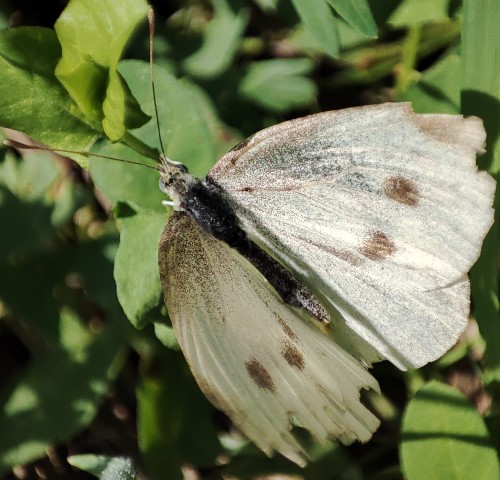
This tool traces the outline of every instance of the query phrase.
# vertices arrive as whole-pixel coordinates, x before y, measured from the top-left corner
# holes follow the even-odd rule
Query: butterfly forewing
[[[284,304],[258,271],[234,250],[207,234],[190,217],[176,212],[170,219],[163,232],[159,250],[160,272],[168,309],[177,337],[193,373],[202,390],[213,403],[228,414],[237,426],[266,453],[276,450],[298,463],[303,464],[304,452],[291,432],[292,421],[309,430],[320,442],[335,436],[348,444],[356,439],[367,441],[380,422],[359,401],[359,388],[378,388],[377,383],[361,365],[307,319]]]
[[[324,113],[284,123],[259,132],[220,160],[210,174],[226,191],[244,229],[253,240],[290,268],[341,316],[336,326],[341,336],[348,339],[350,330],[401,368],[420,366],[440,356],[451,347],[466,326],[469,302],[469,285],[465,275],[479,254],[482,241],[493,220],[491,205],[495,182],[484,172],[477,172],[474,155],[483,147],[485,136],[480,119],[446,115],[415,115],[408,104],[386,104]]]

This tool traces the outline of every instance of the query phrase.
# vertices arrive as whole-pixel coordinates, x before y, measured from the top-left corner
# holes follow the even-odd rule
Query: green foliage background
[[[367,399],[384,423],[369,444],[346,447],[334,442],[323,448],[309,440],[310,463],[304,470],[277,456],[269,460],[232,428],[227,418],[215,411],[198,390],[179,351],[162,300],[156,259],[159,234],[168,217],[153,169],[69,153],[77,164],[61,156],[33,150],[18,152],[4,146],[0,151],[0,473],[5,478],[133,478],[178,479],[191,472],[201,478],[254,478],[278,472],[295,479],[499,479],[500,421],[500,333],[498,291],[499,242],[498,221],[488,236],[481,257],[471,273],[475,321],[460,344],[437,363],[405,374],[386,364],[377,365],[374,372],[384,393]],[[204,175],[220,155],[247,135],[272,124],[311,112],[381,101],[412,101],[417,112],[478,114],[488,130],[487,152],[479,164],[497,177],[500,170],[500,3],[496,0],[253,0],[179,0],[154,4],[157,12],[155,76],[161,132],[167,155],[186,164],[195,175]],[[89,151],[153,165],[159,148],[152,99],[148,59],[147,6],[144,0],[72,0],[53,26],[48,13],[63,8],[56,2],[27,3],[23,11],[7,1],[0,2],[0,23],[7,28],[0,33],[0,125],[23,133],[52,148]],[[4,130],[2,135],[21,141],[31,141],[20,133]],[[45,27],[17,25],[45,23]]]

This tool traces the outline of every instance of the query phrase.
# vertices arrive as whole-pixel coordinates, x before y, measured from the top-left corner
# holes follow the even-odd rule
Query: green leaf
[[[500,262],[500,183],[500,131],[499,127],[500,109],[500,58],[498,45],[500,45],[500,31],[498,27],[498,19],[500,15],[500,2],[493,0],[465,0],[464,5],[464,15],[462,45],[462,112],[467,115],[476,115],[483,119],[487,134],[486,154],[479,159],[480,166],[490,172],[498,180],[494,204],[495,210],[495,222],[484,242],[481,256],[471,272],[471,288],[475,306],[474,314],[487,345],[485,363],[487,380],[500,381],[500,321],[499,276],[498,266]]]
[[[16,256],[42,251],[46,249],[55,236],[55,231],[51,224],[50,220],[52,212],[52,207],[44,205],[40,202],[27,201],[21,199],[0,185],[0,223],[3,227],[0,237],[0,251],[2,255],[0,262],[1,265],[4,261],[12,262]],[[36,231],[36,235],[32,234]]]
[[[114,274],[117,286],[117,292],[120,303],[128,318],[137,329],[143,327],[146,321],[146,315],[152,310],[159,305],[162,295],[158,267],[157,252],[161,232],[166,222],[167,214],[141,210],[119,218],[120,242],[116,256]]]
[[[328,1],[339,15],[348,23],[361,33],[370,37],[376,37],[378,32],[377,27],[372,14],[367,0],[351,0],[347,2],[344,0],[328,0]]]
[[[76,106],[54,75],[54,70],[61,53],[59,44],[53,30],[29,27],[20,27],[0,32],[0,83],[2,87],[2,94],[0,98],[0,125],[21,131],[54,148],[71,148],[82,151],[88,150],[96,138],[98,133],[83,121]]]
[[[198,93],[189,83],[178,80],[161,67],[155,69],[156,88],[163,141],[166,146],[168,156],[187,165],[192,173],[198,176],[205,175],[214,162],[216,157],[213,133],[215,126],[214,113],[208,111],[208,104],[200,99]],[[166,196],[159,190],[158,183],[159,177],[157,172],[147,168],[95,157],[89,161],[92,178],[98,188],[112,204],[121,201],[136,205],[141,208],[164,212],[161,202]],[[153,104],[148,64],[140,61],[121,62],[120,69],[133,93],[149,113],[153,113]],[[94,152],[151,165],[150,161],[124,145],[103,145],[97,146]],[[154,114],[153,119],[133,133],[144,142],[159,147],[158,132]]]
[[[142,208],[160,211],[165,211],[160,202],[165,199],[165,195],[160,191],[158,184],[159,178],[158,172],[144,166],[127,164],[123,162],[91,157],[89,161],[91,176],[96,186],[105,196],[108,201],[113,205],[119,202],[127,202]],[[93,151],[98,154],[109,155],[116,158],[152,165],[149,160],[139,155],[131,149],[121,144],[103,144],[98,146]]]
[[[422,74],[418,82],[403,93],[398,99],[400,101],[409,101],[413,103],[414,110],[418,113],[435,113],[460,114],[460,102],[461,88],[457,78],[459,78],[461,70],[461,62],[460,57],[456,54],[452,54],[435,63],[435,64]]]
[[[67,440],[74,435],[92,420],[99,404],[99,400],[107,390],[110,381],[116,374],[116,357],[124,342],[122,331],[117,322],[110,323],[93,341],[88,348],[85,344],[87,340],[85,336],[80,336],[72,342],[66,342],[66,346],[71,346],[72,351],[51,350],[37,357],[25,371],[22,378],[8,395],[0,416],[0,428],[2,432],[0,439],[0,472],[19,464],[24,464],[45,454],[47,448],[54,443]],[[63,386],[64,395],[60,392]]]
[[[56,22],[55,27],[62,49],[62,57],[57,67],[56,74],[91,125],[100,130],[100,123],[107,136],[113,141],[121,139],[130,125],[127,109],[131,107],[138,111],[133,115],[135,127],[141,118],[138,104],[131,98],[128,90],[124,86],[115,69],[129,39],[139,24],[145,20],[149,5],[143,0],[128,0],[117,2],[110,0],[72,0]],[[142,121],[146,120],[146,116],[142,116]]]
[[[325,0],[317,0],[313,2],[306,0],[291,0],[300,17],[305,27],[318,42],[325,53],[335,58],[339,53],[339,41],[335,22],[335,18],[332,11],[327,4]]]
[[[255,103],[270,110],[281,112],[309,104],[313,101],[317,92],[314,82],[304,75],[310,73],[313,67],[313,62],[308,59],[278,59],[256,62],[250,65],[247,73],[240,83],[239,90],[243,96]]]
[[[495,449],[491,445],[488,431],[481,416],[460,393],[448,386],[435,382],[431,382],[418,390],[409,404],[403,419],[401,453],[401,460],[406,480],[416,480],[433,478],[456,479],[473,478],[477,480],[494,480],[500,478],[500,467]]]
[[[101,480],[136,480],[137,476],[137,472],[131,459],[127,457],[111,457],[102,455],[86,454],[68,456],[68,463],[80,469],[90,473],[96,476]]]
[[[25,200],[34,200],[42,198],[46,193],[57,177],[58,173],[54,160],[53,155],[45,152],[25,150],[22,154],[22,159],[14,156],[11,152],[7,152],[4,161],[0,165],[0,184],[2,184],[18,197]]]
[[[395,26],[400,27],[415,25],[431,22],[436,22],[446,20],[449,18],[449,8],[451,0],[404,0],[396,9],[392,14],[388,21],[390,23]]]
[[[216,151],[215,142],[211,131],[212,125],[207,125],[206,105],[201,105],[198,98],[193,92],[193,86],[188,81],[178,80],[163,67],[156,67],[155,72],[155,82],[161,133],[167,156],[188,166],[190,172],[196,176],[201,176],[206,174],[216,160]],[[127,82],[134,96],[149,115],[154,116],[149,69],[149,64],[138,61],[125,61],[120,64],[120,70]],[[156,121],[154,119],[133,133],[144,142],[159,147]]]
[[[150,119],[141,109],[137,101],[132,95],[128,87],[118,72],[114,70],[110,70],[109,75],[109,81],[105,99],[102,106],[104,117],[102,121],[103,128],[106,135],[111,141],[117,141],[123,139],[127,130],[138,128]]]
[[[192,75],[204,78],[212,78],[224,72],[230,65],[240,43],[249,18],[249,10],[242,5],[237,7],[228,0],[212,0],[214,11],[212,19],[208,24],[204,32],[204,39],[201,48],[184,60],[183,64],[186,71]]]

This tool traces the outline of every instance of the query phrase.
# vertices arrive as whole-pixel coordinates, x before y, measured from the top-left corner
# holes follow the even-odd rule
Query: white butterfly
[[[482,241],[493,221],[492,201],[496,182],[485,172],[478,172],[474,158],[484,145],[485,133],[480,119],[449,115],[416,115],[409,104],[384,104],[317,114],[278,125],[257,133],[222,157],[204,180],[195,180],[183,166],[163,158],[161,181],[176,210],[165,227],[159,246],[160,271],[166,302],[181,348],[203,393],[267,454],[275,450],[303,466],[306,453],[291,432],[292,422],[306,428],[321,442],[338,437],[342,442],[367,441],[380,422],[359,400],[360,388],[378,390],[378,384],[365,368],[385,358],[401,369],[419,367],[441,356],[454,344],[466,325],[469,311],[469,282],[466,274],[479,255]]]

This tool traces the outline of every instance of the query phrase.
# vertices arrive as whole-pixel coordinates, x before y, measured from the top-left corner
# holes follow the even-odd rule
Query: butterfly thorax
[[[285,303],[305,310],[324,323],[329,323],[329,316],[320,303],[312,294],[294,275],[248,238],[246,232],[240,227],[238,218],[224,190],[209,176],[202,180],[196,178],[189,174],[187,168],[181,164],[175,163],[167,159],[163,159],[160,172],[161,176],[160,184],[161,190],[170,195],[175,210],[183,212],[194,220],[203,230],[236,250],[256,267],[274,288]]]
[[[161,190],[171,198],[174,209],[180,211],[184,210],[182,206],[182,200],[185,196],[189,186],[197,181],[188,171],[187,167],[166,157],[161,154],[159,167],[160,179],[159,185]]]

